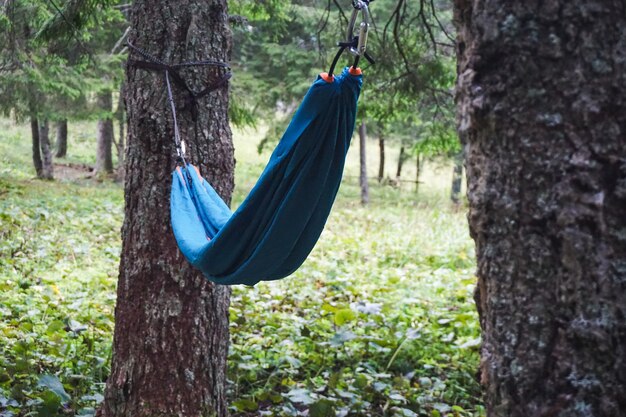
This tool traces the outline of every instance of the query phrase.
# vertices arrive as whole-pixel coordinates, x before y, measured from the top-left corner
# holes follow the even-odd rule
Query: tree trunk
[[[228,325],[229,287],[211,284],[187,262],[179,251],[171,229],[169,205],[171,174],[176,164],[172,119],[168,105],[163,72],[139,69],[129,64],[127,68],[125,96],[128,133],[125,188],[125,219],[122,232],[123,241],[115,318],[114,352],[103,405],[97,415],[109,417],[176,417],[227,416],[227,406],[225,397],[226,367],[229,334]],[[137,0],[133,6],[130,41],[166,62],[209,60],[229,61],[231,46],[226,0]],[[183,106],[189,100],[185,91],[174,84],[173,88],[181,133],[187,143],[188,159],[196,165],[224,199],[229,202],[233,187],[234,155],[228,119],[228,90],[222,87],[197,100],[197,116],[194,121],[191,106]],[[189,85],[198,92],[222,70],[204,67],[182,72]]]
[[[31,126],[32,146],[32,152],[33,164],[38,178],[43,178],[43,164],[41,156],[40,146],[39,127],[39,123],[37,118],[31,115],[30,122]]]
[[[39,141],[41,150],[42,164],[42,169],[41,178],[49,180],[53,179],[53,157],[51,144],[50,140],[49,129],[49,121],[45,118],[39,125]]]
[[[401,176],[402,169],[405,159],[406,159],[405,154],[405,147],[401,146],[399,155],[398,160],[396,175],[396,179],[399,179]]]
[[[415,192],[417,195],[419,192],[420,178],[422,169],[422,165],[423,161],[421,157],[420,153],[417,153],[416,158],[416,163]]]
[[[97,129],[97,142],[96,157],[95,174],[111,173],[113,171],[112,152],[113,134],[114,136],[113,123],[111,117],[109,116],[98,120]],[[105,112],[110,113],[112,110],[112,94],[109,90],[98,94],[97,100],[99,110]]]
[[[118,103],[116,112],[116,116],[118,123],[118,131],[119,133],[118,140],[115,144],[116,148],[116,152],[118,159],[117,179],[123,182],[125,175],[124,171],[125,166],[124,162],[125,158],[125,143],[124,122],[125,118],[124,89],[124,82],[122,82],[120,87]]]
[[[456,205],[460,205],[460,197],[462,182],[463,160],[462,152],[454,157],[454,162],[452,179],[451,192],[451,201]]]
[[[366,159],[366,124],[363,120],[359,128],[360,160],[360,173],[359,180],[361,192],[361,204],[366,206],[369,202],[369,187],[367,175]]]
[[[385,164],[385,138],[383,133],[381,133],[379,137],[379,163],[378,178],[378,182],[380,183],[382,182],[384,178]]]
[[[55,157],[60,158],[65,157],[67,153],[67,146],[68,124],[67,119],[64,119],[56,122],[56,152]]]
[[[475,1],[455,0],[455,19],[458,26],[458,126],[465,151],[465,165],[467,170],[470,232],[476,243],[478,267],[477,303],[483,335],[481,373],[486,389],[487,416],[626,417],[626,30],[626,10],[623,2],[593,0],[581,3],[562,0],[539,2]]]

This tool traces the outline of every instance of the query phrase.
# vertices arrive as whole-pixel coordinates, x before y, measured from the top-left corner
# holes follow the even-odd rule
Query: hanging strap
[[[173,82],[182,89],[187,92],[188,101],[191,106],[193,119],[195,120],[197,115],[197,106],[196,101],[223,86],[227,84],[228,80],[232,77],[232,73],[229,71],[223,74],[213,83],[199,92],[196,92],[190,88],[179,73],[179,69],[187,67],[198,66],[213,66],[223,68],[229,70],[231,68],[225,63],[212,60],[192,61],[175,64],[168,64],[148,53],[144,50],[133,45],[129,42],[127,42],[128,47],[133,51],[143,57],[146,61],[130,60],[129,63],[139,68],[150,70],[163,71],[166,83],[166,88],[173,120],[174,135],[174,139],[178,157],[184,168],[187,166],[185,144],[181,137],[177,121],[176,110],[171,84]]]

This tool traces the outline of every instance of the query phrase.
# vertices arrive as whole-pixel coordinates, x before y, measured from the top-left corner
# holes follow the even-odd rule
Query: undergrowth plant
[[[234,287],[230,311],[229,396],[232,416],[483,416],[477,374],[480,335],[472,294],[475,280],[473,246],[467,232],[465,214],[451,209],[439,189],[420,191],[420,195],[384,186],[374,186],[370,208],[359,207],[357,184],[345,181],[322,238],[307,261],[293,276],[281,281]],[[110,368],[115,295],[123,208],[123,190],[119,184],[85,179],[50,182],[35,180],[30,170],[27,128],[2,121],[0,136],[0,316],[0,417],[95,415]],[[262,162],[238,158],[236,205],[240,202],[262,167]],[[239,134],[237,148],[253,147],[256,139]],[[73,158],[89,163],[87,154]]]

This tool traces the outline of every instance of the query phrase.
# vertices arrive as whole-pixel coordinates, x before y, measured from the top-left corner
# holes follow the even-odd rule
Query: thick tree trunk
[[[379,163],[378,178],[378,182],[380,183],[382,182],[384,178],[385,164],[385,138],[383,133],[381,133],[379,137]]]
[[[67,153],[67,145],[68,125],[67,118],[56,122],[56,152],[55,157],[60,158],[65,157]]]
[[[226,358],[228,347],[228,311],[230,287],[211,284],[186,261],[178,249],[170,225],[169,199],[172,173],[176,162],[172,119],[168,105],[163,72],[148,71],[128,65],[126,80],[126,102],[128,134],[125,189],[126,207],[122,234],[123,240],[115,319],[114,352],[103,405],[98,415],[109,417],[176,417],[227,416],[225,396]],[[130,41],[164,61],[173,62],[208,59],[228,62],[231,46],[226,0],[137,0],[133,7]],[[186,141],[189,160],[196,165],[228,203],[233,189],[234,155],[228,116],[228,91],[224,86],[197,100],[197,119],[192,118],[192,106],[183,106],[188,98],[184,90],[173,84],[181,134]],[[217,76],[218,69],[197,67],[183,72],[191,87],[198,91]]]
[[[451,190],[451,201],[456,205],[460,204],[460,196],[462,184],[463,161],[463,157],[461,153],[460,153],[454,157],[454,162],[452,179]]]
[[[110,173],[113,171],[112,152],[112,148],[114,132],[113,123],[111,117],[106,117],[98,120],[97,129],[97,138],[96,161],[95,170],[96,174]],[[112,112],[112,94],[109,90],[98,94],[98,107],[100,111],[108,112]]]
[[[360,174],[359,179],[361,194],[361,204],[366,206],[369,202],[369,187],[367,175],[366,156],[366,141],[367,137],[366,128],[366,124],[363,120],[359,128],[360,160]]]
[[[455,0],[455,17],[458,27],[458,126],[464,147],[468,182],[470,232],[476,243],[478,263],[478,290],[476,296],[483,336],[481,368],[489,416],[626,417],[626,24],[626,7],[622,1],[567,1],[524,2]]]
[[[401,146],[399,155],[398,160],[396,174],[396,179],[399,179],[401,176],[403,165],[406,158],[405,153],[405,147]]]
[[[41,156],[40,146],[39,125],[38,118],[31,116],[30,121],[31,126],[32,146],[32,152],[33,164],[38,178],[43,178],[43,164]]]
[[[49,132],[49,121],[45,119],[39,123],[39,140],[41,151],[42,163],[42,167],[41,178],[50,180],[53,179],[53,156]]]

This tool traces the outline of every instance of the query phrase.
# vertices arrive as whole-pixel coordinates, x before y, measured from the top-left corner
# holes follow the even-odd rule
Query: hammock
[[[184,145],[179,132],[170,79],[188,94],[193,111],[197,99],[226,84],[231,74],[227,71],[205,90],[196,92],[186,83],[180,73],[181,68],[196,66],[213,66],[229,69],[226,63],[210,60],[168,64],[127,42],[129,48],[143,57],[145,61],[130,60],[130,64],[148,70],[163,71],[174,124],[174,138],[181,166],[173,172],[170,208],[172,228],[180,250],[191,264],[203,272],[206,278],[218,284],[240,284],[253,285],[259,282],[279,279],[291,274],[302,264],[318,240],[329,214],[341,181],[346,156],[354,129],[358,98],[362,83],[361,70],[357,68],[361,56],[373,64],[373,60],[366,51],[369,22],[368,0],[353,0],[354,11],[349,22],[346,41],[337,43],[340,48],[333,60],[328,73],[320,74],[307,93],[255,186],[239,208],[233,213],[206,180],[202,178],[198,169],[186,161]],[[353,65],[337,76],[332,75],[338,60],[346,49],[355,57]],[[358,36],[354,36],[358,13],[364,17],[358,28]]]
[[[340,184],[346,156],[355,124],[357,104],[362,82],[361,72],[353,67],[336,76],[321,74],[310,88],[255,186],[234,214],[194,166],[186,163],[174,171],[171,195],[171,223],[179,248],[191,264],[203,272],[207,279],[220,284],[239,284],[254,285],[260,281],[276,280],[291,274],[303,263],[321,234]]]

